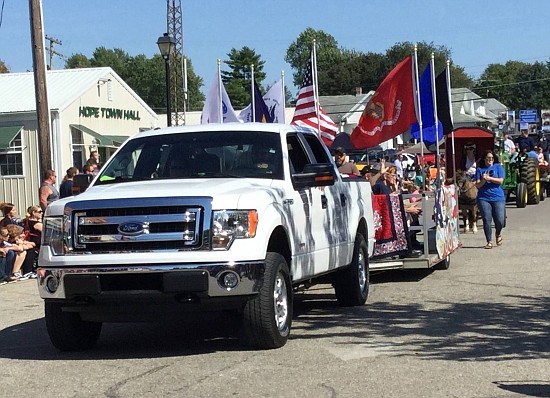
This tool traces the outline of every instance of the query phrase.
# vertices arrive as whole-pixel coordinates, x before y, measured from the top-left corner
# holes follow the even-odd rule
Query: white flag
[[[274,123],[285,123],[285,104],[283,91],[283,82],[280,78],[266,93],[263,97],[264,101],[268,108],[272,119]]]
[[[221,82],[221,78],[219,73],[217,73],[209,90],[207,95],[201,115],[201,124],[216,123],[240,122],[233,108],[226,91],[225,88]],[[222,113],[222,117],[220,117],[220,112]]]

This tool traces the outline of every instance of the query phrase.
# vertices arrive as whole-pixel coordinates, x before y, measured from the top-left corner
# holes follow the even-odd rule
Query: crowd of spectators
[[[57,173],[53,170],[47,170],[44,174],[39,190],[39,205],[30,206],[27,210],[24,218],[19,218],[16,206],[12,203],[0,203],[0,210],[3,217],[0,221],[0,284],[10,283],[28,279],[35,279],[43,225],[43,213],[49,204],[56,200],[70,196],[80,192],[73,184],[73,180],[79,173],[79,168],[71,167],[67,170],[58,190],[57,185]],[[92,151],[83,169],[83,174],[91,178],[98,172],[100,165],[98,151]]]
[[[0,206],[3,216],[4,216],[0,222],[0,282],[4,283],[36,278],[36,265],[40,243],[42,228],[42,209],[38,206],[32,206],[27,209],[27,213],[25,218],[21,219],[17,217],[17,210],[14,204],[10,203],[2,203]]]

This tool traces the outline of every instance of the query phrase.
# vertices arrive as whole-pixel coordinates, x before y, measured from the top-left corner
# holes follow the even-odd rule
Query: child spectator
[[[16,277],[12,275],[12,271],[9,259],[9,255],[11,251],[4,247],[3,246],[3,241],[0,247],[0,282],[7,283],[18,281]]]
[[[35,251],[34,253],[35,244],[24,239],[24,231],[23,227],[12,224],[6,227],[8,234],[8,239],[7,243],[12,245],[22,256],[22,260],[20,266],[16,259],[14,266],[14,275],[19,279],[37,278],[33,268],[35,257]]]
[[[6,274],[13,277],[12,279],[18,280],[22,278],[21,272],[19,272],[23,264],[26,254],[26,253],[22,248],[15,244],[10,243],[10,239],[8,229],[3,226],[0,230],[0,246],[6,254],[6,264],[5,266]]]
[[[548,166],[548,162],[545,160],[545,156],[542,147],[538,147],[537,152],[537,156],[539,164],[540,165],[544,166]]]

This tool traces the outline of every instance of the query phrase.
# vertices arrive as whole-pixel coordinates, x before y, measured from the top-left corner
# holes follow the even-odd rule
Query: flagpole
[[[320,139],[322,135],[320,126],[319,107],[318,88],[317,75],[316,52],[316,42],[315,38],[313,42],[312,61],[312,73],[314,94],[315,112],[316,112],[318,132]]]
[[[283,69],[281,72],[282,89],[282,100],[283,118],[282,123],[285,124],[286,124],[286,118],[285,111],[286,107],[285,88],[284,78],[285,74]]]
[[[251,91],[252,89],[251,96],[251,100],[252,118],[252,122],[255,122],[255,89],[254,84],[255,86],[254,73],[254,66],[252,63],[251,68]]]
[[[222,95],[222,91],[221,70],[221,59],[217,59],[218,77],[218,93],[219,105],[218,103],[219,109],[219,118],[218,122],[223,124],[223,106]]]
[[[426,177],[425,168],[423,132],[423,128],[422,117],[420,95],[419,78],[418,69],[417,50],[417,46],[415,43],[414,48],[414,78],[415,84],[413,85],[416,89],[416,101],[417,121],[419,125],[420,138],[421,148],[421,161],[422,165],[421,169],[422,181],[423,185],[422,190],[424,190],[426,186],[426,182],[425,177]]]
[[[450,61],[451,60],[447,59],[446,64],[446,77],[447,91],[449,107],[449,113],[451,121],[451,125],[454,125],[453,118],[452,99],[450,81]],[[451,131],[452,154],[453,168],[453,182],[456,186],[456,167],[455,150],[455,146],[454,127]]]
[[[436,151],[436,160],[437,174],[436,178],[438,181],[441,180],[440,169],[440,160],[439,137],[438,121],[437,108],[436,88],[435,81],[435,73],[434,54],[432,51],[430,60],[431,72],[431,85],[433,101],[434,119],[435,125]],[[438,188],[441,188],[441,184],[438,183]]]

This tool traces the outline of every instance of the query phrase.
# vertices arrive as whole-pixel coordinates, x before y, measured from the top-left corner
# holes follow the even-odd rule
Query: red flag
[[[358,149],[364,149],[373,147],[398,135],[408,130],[411,124],[416,122],[416,117],[414,103],[413,78],[413,59],[411,54],[402,61],[387,75],[365,107],[358,124],[351,134],[351,144]]]
[[[320,128],[321,139],[329,148],[339,130],[337,126],[319,105],[319,116],[317,113],[315,99],[315,91],[313,81],[312,61],[310,57],[304,73],[302,86],[299,92],[296,104],[295,113],[291,122],[292,125],[306,126],[316,130]]]

